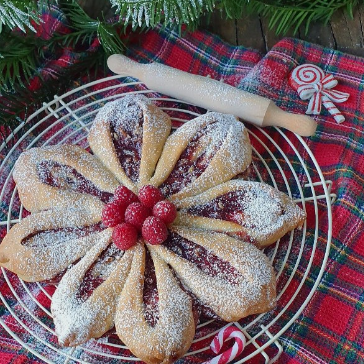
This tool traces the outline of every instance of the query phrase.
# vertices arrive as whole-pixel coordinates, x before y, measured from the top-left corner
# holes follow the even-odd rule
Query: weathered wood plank
[[[256,16],[252,16],[244,15],[242,18],[237,20],[237,44],[246,46],[244,47],[252,48],[256,49],[263,53],[267,52],[267,47],[262,29],[262,25],[261,22],[260,17]]]
[[[351,53],[357,55],[364,56],[363,43],[364,45],[363,29],[362,24],[364,8],[363,6],[356,8],[353,14],[353,19],[344,11],[338,11],[333,17],[331,21],[331,25],[333,33],[335,38],[337,49],[347,53]]]
[[[352,48],[360,48],[360,49],[364,47],[364,32],[363,28],[364,16],[364,3],[363,5],[357,6],[354,10],[353,16],[352,20],[347,14],[345,14],[348,25],[348,27],[350,34],[352,38]]]
[[[224,40],[233,45],[241,45],[253,48],[265,53],[275,44],[284,37],[291,36],[324,46],[364,57],[364,4],[362,3],[354,9],[353,19],[343,10],[336,13],[327,25],[320,23],[312,23],[306,35],[305,31],[305,27],[301,26],[297,34],[290,33],[283,35],[276,35],[274,30],[268,29],[268,18],[261,18],[257,15],[245,15],[240,19],[236,20],[228,19],[218,10],[209,15],[210,20],[208,22],[206,17],[202,18],[200,27],[218,35]],[[98,16],[103,12],[107,16],[113,13],[109,1],[105,0],[78,0],[79,2],[91,16]]]
[[[355,42],[352,37],[351,31],[350,30],[346,13],[342,9],[334,14],[330,22],[332,30],[336,43],[336,48],[345,51],[353,47],[353,42]]]
[[[82,7],[89,16],[96,18],[99,16],[103,16],[106,18],[110,17],[114,15],[114,11],[111,9],[111,5],[110,1],[106,0],[78,0],[79,5]]]
[[[234,45],[238,45],[237,38],[236,34],[237,36],[236,20],[228,19],[221,14],[223,13],[219,11],[215,11],[207,18],[202,18],[201,28],[205,29],[211,32],[220,36],[224,40],[229,43]]]
[[[324,46],[325,47],[336,49],[336,41],[333,33],[332,28],[330,23],[326,25],[318,22],[312,22],[309,27],[309,28],[306,34],[304,26],[300,27],[299,32],[299,38],[306,41]]]
[[[294,35],[292,30],[290,31],[284,35],[277,35],[275,29],[270,29],[269,26],[269,19],[267,18],[262,18],[261,20],[263,35],[265,40],[267,51],[273,47],[274,45],[282,39],[286,37],[293,37]]]

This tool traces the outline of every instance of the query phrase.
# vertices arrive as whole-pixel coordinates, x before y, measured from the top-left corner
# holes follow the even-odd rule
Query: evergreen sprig
[[[120,53],[124,50],[124,46],[117,32],[117,26],[104,20],[94,19],[87,15],[77,2],[69,0],[59,1],[72,31],[67,33],[55,33],[48,39],[37,37],[35,33],[29,31],[24,34],[18,31],[13,31],[9,28],[4,28],[0,36],[0,42],[3,46],[0,50],[0,125],[5,125],[12,128],[21,120],[25,119],[45,102],[49,101],[55,94],[65,92],[80,75],[88,75],[90,80],[98,74],[102,76],[106,73],[106,60],[108,55],[114,53]],[[77,61],[73,64],[65,68],[52,64],[52,76],[45,79],[41,71],[43,64],[57,57],[65,47],[72,49]],[[38,77],[42,83],[42,88],[35,90],[28,90],[27,85],[33,77]],[[88,48],[98,36],[102,47],[95,47],[92,52],[87,52]],[[39,8],[39,13],[47,9]]]
[[[4,45],[0,51],[0,92],[8,91],[14,88],[14,85],[18,84],[23,86],[24,82],[29,83],[29,81],[36,71],[38,59],[35,47],[31,42],[26,42],[24,38],[19,36],[15,37],[9,32],[3,33],[0,36],[0,43]]]
[[[127,0],[123,1],[119,0],[110,0],[111,4],[116,8],[115,12],[120,15],[121,19],[125,19],[125,24],[131,23],[133,29],[144,26],[149,27],[153,27],[157,24],[162,23],[167,26],[172,25],[187,24],[190,28],[196,26],[201,16],[206,12],[212,12],[215,6],[218,1],[214,0],[190,0],[186,1],[174,0]]]
[[[239,2],[228,1],[224,4],[226,13],[232,18],[239,19],[243,13],[252,14],[258,14],[262,17],[269,19],[268,27],[275,30],[276,34],[284,34],[291,30],[295,35],[300,27],[304,25],[305,33],[307,33],[312,22],[319,21],[325,25],[336,11],[343,9],[352,17],[354,7],[360,3],[360,0],[340,0],[338,1],[332,0],[256,0],[250,1],[244,0],[237,1]]]
[[[7,0],[3,1],[0,1],[0,34],[4,26],[8,27],[10,29],[17,27],[24,32],[28,29],[35,31],[34,27],[32,26],[31,21],[39,23],[39,19],[38,14],[39,5],[36,1],[30,0],[16,0],[14,1]]]
[[[120,26],[120,22],[108,22],[104,19],[94,19],[89,16],[77,2],[70,0],[64,0],[60,1],[60,5],[70,23],[72,28],[77,35],[75,41],[87,42],[90,44],[92,39],[97,36],[106,54],[109,55],[116,53],[122,53],[126,47],[121,40],[117,30]],[[66,41],[73,37],[70,32],[70,35],[64,37],[64,41],[69,47],[69,42]]]
[[[50,39],[43,39],[30,32],[25,35],[7,29],[0,34],[0,44],[4,45],[0,51],[0,92],[9,91],[13,90],[16,85],[20,85],[24,86],[33,76],[41,76],[37,68],[42,64],[49,54],[57,54],[58,49],[70,48],[75,49],[89,46],[96,37],[100,40],[105,60],[108,55],[115,53],[122,53],[125,47],[117,31],[117,24],[108,23],[104,20],[94,19],[87,15],[77,2],[68,0],[64,0],[59,2],[73,32],[64,34],[54,33]],[[84,72],[87,73],[93,65],[91,61],[85,64]]]
[[[192,28],[196,27],[202,14],[207,14],[211,12],[216,8],[222,10],[222,15],[232,19],[239,19],[245,13],[256,14],[269,18],[269,27],[276,30],[276,34],[283,34],[292,29],[295,34],[304,23],[306,32],[313,21],[321,21],[326,23],[338,9],[344,9],[352,16],[354,7],[363,0],[190,0],[186,1],[172,0],[110,0],[120,18],[132,23],[133,29],[144,26],[148,27],[152,27],[161,22],[168,26],[178,24],[185,24]]]

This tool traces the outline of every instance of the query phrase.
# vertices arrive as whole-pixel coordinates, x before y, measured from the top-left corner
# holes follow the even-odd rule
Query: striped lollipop
[[[349,98],[349,94],[332,89],[339,83],[331,74],[325,75],[324,71],[318,66],[311,64],[304,64],[295,68],[290,75],[290,85],[298,92],[299,96],[302,100],[310,100],[306,113],[307,114],[319,115],[321,111],[321,107],[322,103],[324,106],[334,118],[338,124],[342,122],[346,119],[337,108],[333,102],[337,103],[341,103],[345,101]]]

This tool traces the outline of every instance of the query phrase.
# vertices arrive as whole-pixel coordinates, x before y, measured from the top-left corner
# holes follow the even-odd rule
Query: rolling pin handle
[[[112,70],[114,73],[132,77],[139,78],[141,75],[143,65],[138,63],[123,55],[119,54],[115,54],[110,56],[107,60],[107,64],[110,70]]]
[[[295,114],[287,112],[278,107],[274,102],[271,102],[266,111],[263,121],[262,126],[279,126],[296,133],[302,136],[310,136],[314,135],[317,127],[316,121],[310,117],[306,115],[299,114]]]

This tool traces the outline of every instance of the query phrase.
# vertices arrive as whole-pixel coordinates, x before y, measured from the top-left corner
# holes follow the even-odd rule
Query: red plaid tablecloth
[[[293,364],[304,363],[364,363],[364,161],[363,155],[364,143],[364,60],[356,57],[293,39],[285,39],[276,44],[267,55],[263,56],[253,50],[228,45],[213,35],[199,31],[179,37],[174,31],[158,29],[139,36],[138,43],[130,45],[127,55],[144,62],[157,61],[195,74],[206,75],[244,89],[270,98],[283,108],[298,113],[305,113],[307,103],[299,99],[288,83],[288,75],[295,66],[305,63],[317,64],[340,81],[337,89],[350,93],[350,100],[338,106],[347,119],[340,125],[324,110],[316,119],[319,124],[316,134],[306,140],[323,172],[325,179],[333,181],[333,191],[338,196],[332,207],[333,220],[332,243],[327,267],[317,290],[307,306],[295,322],[279,339],[284,351],[277,362]],[[44,363],[23,348],[0,326],[0,364]],[[44,76],[54,77],[52,70],[56,65],[66,67],[70,61],[77,62],[79,55],[67,49],[43,65]],[[12,318],[5,306],[0,303],[0,318],[18,335],[24,330]],[[58,27],[67,27],[59,14],[51,14],[43,25],[48,31]],[[16,306],[16,300],[0,274],[0,293]],[[285,314],[288,320],[299,308],[293,304]],[[7,205],[1,205],[1,221],[6,220]],[[327,221],[323,219],[319,222],[320,230],[327,228]],[[99,45],[96,41],[88,51],[95,51]],[[321,262],[316,260],[313,267],[319,271]],[[34,79],[31,88],[39,87],[38,79]],[[309,291],[312,282],[308,281],[303,290]],[[47,349],[37,346],[36,351],[45,353]],[[0,181],[2,183],[7,169],[3,169]],[[40,291],[38,299],[47,300]],[[1,237],[6,232],[2,226]],[[196,363],[204,361],[201,356]],[[326,244],[322,241],[322,250]],[[307,168],[315,168],[309,164]]]

